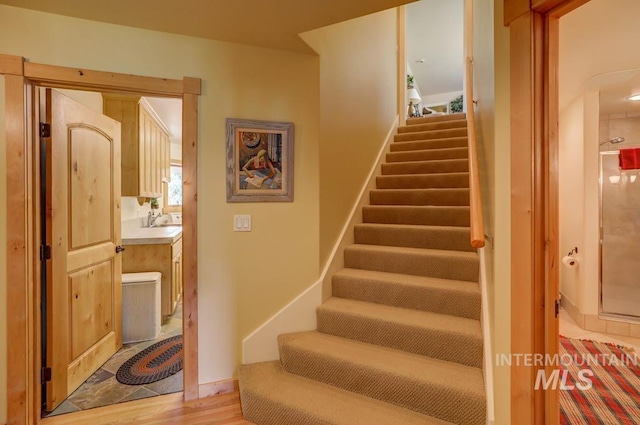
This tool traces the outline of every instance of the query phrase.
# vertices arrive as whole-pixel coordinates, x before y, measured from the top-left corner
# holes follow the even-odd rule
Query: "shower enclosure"
[[[640,178],[637,170],[619,171],[619,150],[600,152],[600,263],[601,307],[602,313],[609,314],[640,317]]]

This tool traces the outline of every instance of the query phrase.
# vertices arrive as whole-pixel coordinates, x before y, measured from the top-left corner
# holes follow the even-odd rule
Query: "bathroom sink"
[[[180,223],[174,223],[168,222],[170,223],[157,223],[152,226],[153,227],[180,227],[183,225]]]

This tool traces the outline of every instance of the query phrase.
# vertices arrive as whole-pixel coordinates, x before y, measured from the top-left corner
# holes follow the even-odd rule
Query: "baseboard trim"
[[[238,380],[235,378],[220,381],[207,383],[199,385],[199,391],[198,398],[203,398],[215,396],[217,395],[230,393],[238,391]]]
[[[331,295],[331,276],[337,271],[344,267],[343,251],[345,247],[353,243],[354,238],[353,231],[356,224],[362,222],[361,208],[369,202],[368,192],[375,184],[375,178],[398,128],[399,117],[396,117],[379,151],[378,156],[358,196],[326,262],[318,280],[300,294],[245,338],[242,343],[242,363],[247,364],[277,360],[279,359],[277,336],[284,333],[312,330],[316,329],[316,308]]]
[[[640,323],[637,319],[612,315],[607,315],[606,313],[594,314],[590,314],[584,313],[568,299],[565,295],[561,293],[561,306],[579,327],[587,331],[601,333],[616,336],[621,336],[638,338],[640,335]]]
[[[488,295],[488,288],[486,267],[485,248],[478,249],[480,268],[479,282],[481,293],[481,324],[483,335],[484,361],[483,370],[485,385],[485,390],[487,403],[486,420],[487,425],[493,425],[495,421],[494,402],[493,351],[491,330],[490,321]]]

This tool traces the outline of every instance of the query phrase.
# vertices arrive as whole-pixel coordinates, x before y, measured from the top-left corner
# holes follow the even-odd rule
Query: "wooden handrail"
[[[469,164],[470,213],[470,235],[471,245],[475,248],[481,248],[485,246],[485,242],[480,184],[477,151],[477,141],[473,94],[473,66],[471,58],[466,57],[466,87],[465,98],[467,109],[466,116],[467,122],[468,142]]]

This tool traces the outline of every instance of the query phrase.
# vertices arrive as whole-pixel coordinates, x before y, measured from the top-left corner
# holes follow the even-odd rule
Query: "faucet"
[[[153,227],[157,218],[162,214],[158,214],[156,217],[152,211],[149,211],[147,218],[147,227]]]

